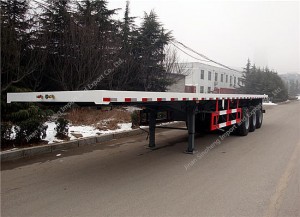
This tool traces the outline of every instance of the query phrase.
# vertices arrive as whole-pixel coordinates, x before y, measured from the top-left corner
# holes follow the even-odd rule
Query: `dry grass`
[[[75,108],[77,109],[73,109],[64,117],[68,120],[74,125],[92,125],[101,130],[111,130],[118,129],[118,123],[127,123],[131,122],[131,116],[129,112],[123,109],[103,110],[97,110],[94,108]]]

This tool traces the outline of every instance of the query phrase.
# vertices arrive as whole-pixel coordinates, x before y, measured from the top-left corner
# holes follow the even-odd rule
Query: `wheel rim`
[[[245,126],[246,129],[250,128],[249,127],[249,117],[250,116],[246,115]]]

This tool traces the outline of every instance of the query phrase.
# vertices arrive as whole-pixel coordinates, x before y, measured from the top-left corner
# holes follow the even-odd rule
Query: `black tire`
[[[249,114],[249,110],[247,108],[243,108],[242,111],[242,118],[241,123],[238,124],[237,126],[238,126],[236,131],[237,133],[237,135],[242,136],[247,136],[249,132],[250,125]]]
[[[256,111],[256,129],[257,129],[261,128],[263,121],[263,114],[262,109],[260,109]]]
[[[253,107],[251,107],[250,109],[251,113],[250,111],[249,116],[250,114],[249,118],[249,122],[250,120],[249,125],[250,123],[249,128],[249,132],[254,132],[256,128],[256,123],[257,119],[256,115],[256,111],[254,112],[252,112],[253,111]]]

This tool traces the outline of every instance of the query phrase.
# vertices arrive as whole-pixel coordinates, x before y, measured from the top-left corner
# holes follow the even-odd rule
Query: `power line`
[[[170,43],[176,48],[184,53],[192,58],[197,60],[207,62],[211,62],[209,60],[205,60],[197,58],[191,55],[183,50],[177,46],[172,42]]]
[[[217,62],[202,54],[192,49],[180,42],[176,40],[174,40],[174,42],[180,45],[196,54],[209,61],[210,62],[212,62],[223,67],[233,71],[240,72],[240,71],[233,69],[221,63]]]

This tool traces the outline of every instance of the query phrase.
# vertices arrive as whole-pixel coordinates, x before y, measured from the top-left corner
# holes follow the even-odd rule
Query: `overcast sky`
[[[174,37],[179,41],[187,45],[197,51],[217,61],[229,66],[240,67],[244,67],[248,58],[257,65],[262,67],[266,66],[281,73],[290,73],[295,72],[300,73],[300,46],[299,42],[300,34],[300,6],[299,1],[214,1],[180,0],[130,0],[130,7],[131,16],[138,16],[137,22],[139,23],[144,13],[154,9],[167,30],[172,30]],[[126,0],[109,0],[108,8],[123,8],[119,12],[120,16],[123,16]],[[182,54],[182,60],[193,61],[197,61]]]

